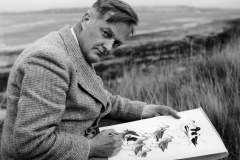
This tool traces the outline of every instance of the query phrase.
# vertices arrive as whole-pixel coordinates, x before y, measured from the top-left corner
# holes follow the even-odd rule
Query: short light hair
[[[122,22],[129,24],[127,25],[135,26],[138,25],[138,20],[139,22],[138,16],[135,12],[130,5],[120,0],[98,0],[93,4],[92,8],[96,9],[99,13],[100,18],[101,17],[103,16],[108,12],[112,12],[114,13],[110,18],[105,21],[109,23]],[[132,34],[134,34],[134,27],[132,29]]]

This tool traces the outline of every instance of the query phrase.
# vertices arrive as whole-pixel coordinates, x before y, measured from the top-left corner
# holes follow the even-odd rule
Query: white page
[[[222,141],[220,137],[205,114],[201,108],[196,109],[182,112],[178,112],[182,119],[175,119],[171,116],[163,116],[132,122],[100,128],[100,130],[109,129],[114,129],[120,133],[127,129],[137,132],[139,136],[131,135],[131,137],[142,139],[147,139],[143,141],[146,144],[142,147],[142,151],[148,151],[146,157],[137,157],[133,150],[134,141],[129,141],[129,144],[125,139],[123,149],[115,156],[108,159],[113,160],[139,160],[137,159],[156,160],[162,159],[166,160],[179,159],[183,159],[195,157],[206,160],[209,159],[217,159],[228,156],[228,152]],[[155,131],[161,129],[165,129],[162,136],[157,143],[156,137],[146,133],[154,133]],[[162,150],[158,145],[162,140],[172,140],[167,143],[167,148],[164,146]],[[194,134],[191,136],[189,135]],[[210,155],[212,156],[205,156]]]

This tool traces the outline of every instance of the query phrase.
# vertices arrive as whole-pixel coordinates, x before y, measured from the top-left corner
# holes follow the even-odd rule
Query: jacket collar
[[[94,70],[93,66],[88,63],[84,57],[81,50],[72,33],[71,32],[70,27],[71,26],[67,25],[59,31],[59,32],[62,37],[67,49],[67,51],[77,69],[76,72],[78,72],[78,81],[81,86],[89,93],[103,104],[103,105],[106,109],[107,101],[107,96],[105,92],[104,91],[103,85],[100,81]]]

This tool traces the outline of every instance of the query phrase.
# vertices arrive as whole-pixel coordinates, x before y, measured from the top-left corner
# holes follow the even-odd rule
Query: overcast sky
[[[56,8],[60,8],[85,7],[89,7],[97,0],[0,0],[0,12],[8,12],[29,11],[34,11],[47,9]],[[123,0],[133,6],[152,6],[173,5],[182,5],[200,7],[206,7],[227,8],[235,8],[240,9],[240,0]]]

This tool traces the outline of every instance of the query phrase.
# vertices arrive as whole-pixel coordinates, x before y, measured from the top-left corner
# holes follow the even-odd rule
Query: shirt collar
[[[79,44],[75,33],[73,29],[73,27],[70,28],[75,40],[77,40],[75,41]]]

